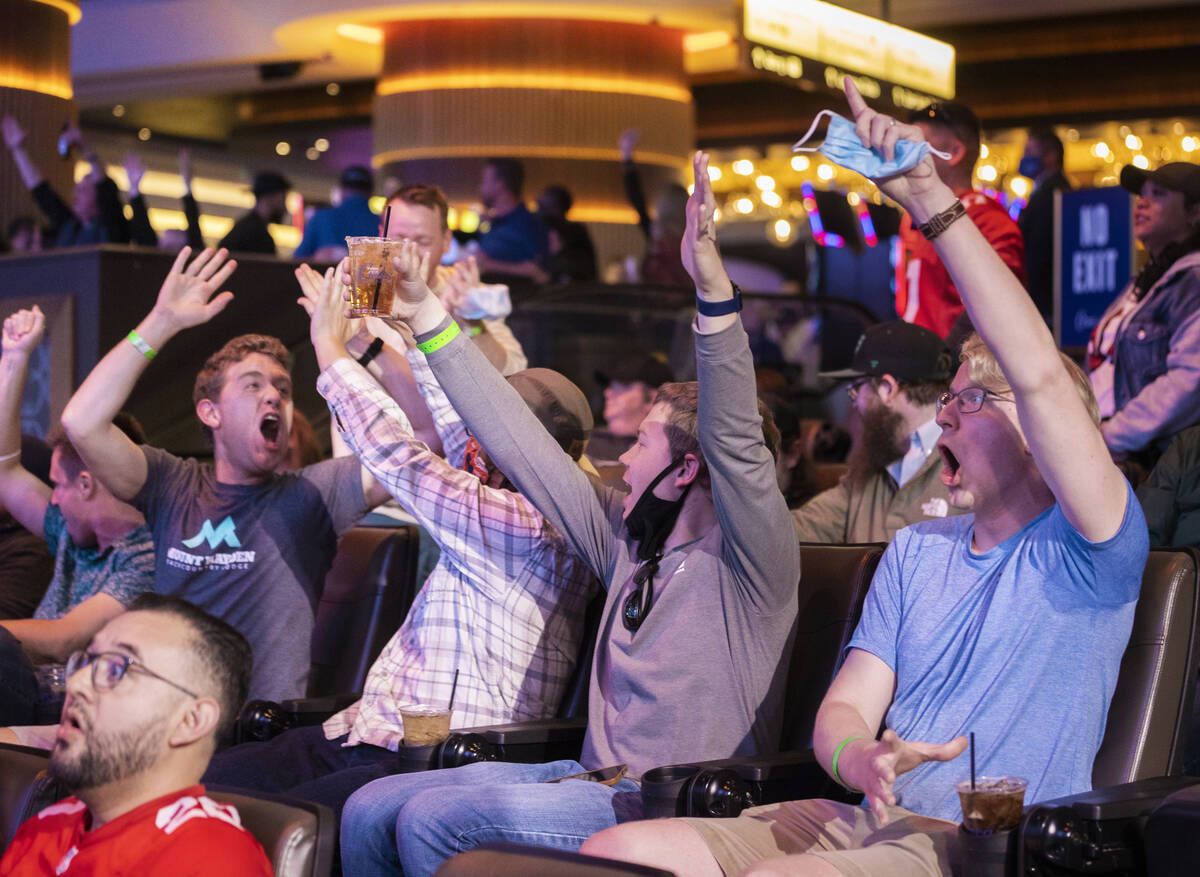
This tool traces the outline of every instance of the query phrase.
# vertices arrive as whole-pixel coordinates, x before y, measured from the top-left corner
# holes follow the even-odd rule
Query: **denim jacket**
[[[1178,431],[1200,420],[1200,252],[1193,252],[1177,260],[1149,291],[1120,329],[1114,347],[1114,398],[1116,413],[1101,426],[1108,447],[1115,451],[1136,451],[1154,444],[1162,446]],[[1129,294],[1131,283],[1116,301]]]

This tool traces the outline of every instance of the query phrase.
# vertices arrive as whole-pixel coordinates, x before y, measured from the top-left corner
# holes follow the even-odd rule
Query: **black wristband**
[[[740,288],[732,282],[733,298],[716,302],[709,302],[697,296],[696,303],[697,309],[700,314],[711,317],[716,317],[742,311],[742,296]]]
[[[384,340],[376,336],[373,341],[357,360],[358,364],[365,367],[379,354],[384,345]]]

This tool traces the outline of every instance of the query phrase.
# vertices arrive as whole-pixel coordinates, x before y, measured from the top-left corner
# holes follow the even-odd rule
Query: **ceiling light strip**
[[[543,146],[524,144],[503,145],[499,144],[481,144],[477,145],[445,145],[404,148],[384,151],[372,157],[373,167],[379,168],[390,162],[410,160],[431,159],[485,158],[497,155],[527,158],[609,161],[616,162],[621,160],[620,151],[614,148],[594,147]],[[636,156],[639,164],[651,164],[676,169],[685,167],[689,158],[682,156],[638,150]]]
[[[393,94],[458,89],[514,88],[521,89],[586,91],[656,98],[681,103],[692,103],[692,94],[686,86],[659,82],[647,82],[615,77],[575,74],[508,71],[485,71],[403,75],[381,79],[376,86],[376,94],[382,97]]]

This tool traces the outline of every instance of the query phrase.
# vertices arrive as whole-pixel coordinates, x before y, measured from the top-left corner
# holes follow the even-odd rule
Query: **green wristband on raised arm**
[[[443,347],[460,334],[460,328],[456,322],[451,321],[447,328],[433,337],[421,343],[417,344],[417,349],[422,353],[427,355]]]
[[[836,749],[832,758],[831,773],[836,782],[849,789],[849,786],[843,781],[838,772],[838,763],[839,757],[844,747],[853,740],[865,738],[861,735],[851,735],[843,740]]]

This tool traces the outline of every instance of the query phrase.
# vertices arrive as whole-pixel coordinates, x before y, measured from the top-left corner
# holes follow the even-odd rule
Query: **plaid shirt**
[[[467,434],[421,356],[413,356],[414,373],[444,443],[447,459],[440,458],[412,436],[410,423],[401,409],[362,368],[349,359],[339,359],[323,372],[317,382],[346,441],[371,473],[440,545],[441,555],[404,621],[371,668],[361,701],[324,722],[324,733],[329,740],[350,732],[345,746],[364,742],[396,750],[402,738],[401,704],[447,705],[456,669],[459,673],[452,725],[466,728],[554,716],[577,659],[583,633],[585,606],[597,582],[583,561],[523,495],[482,485],[478,478],[446,462],[460,459]]]

